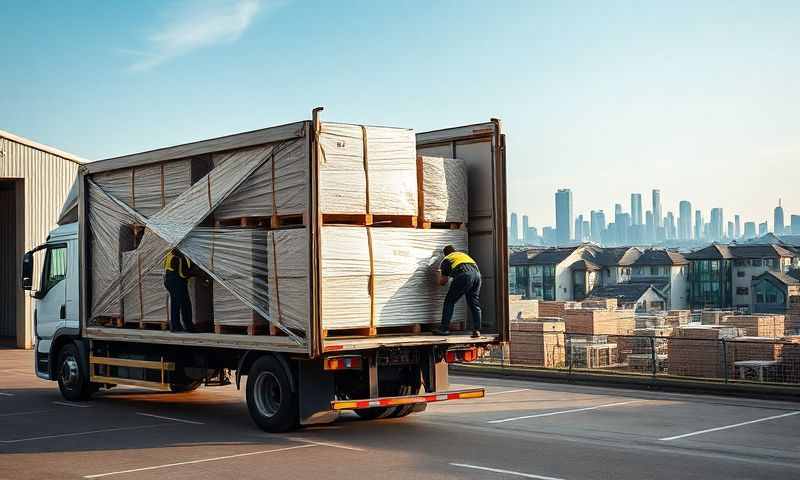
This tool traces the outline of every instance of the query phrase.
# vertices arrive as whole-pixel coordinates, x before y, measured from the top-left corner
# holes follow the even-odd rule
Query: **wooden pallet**
[[[326,225],[336,224],[345,225],[395,227],[416,228],[418,224],[416,215],[386,215],[368,214],[365,213],[361,214],[322,214],[322,223]]]
[[[122,317],[99,317],[95,319],[97,325],[105,327],[120,328],[124,327],[124,321]]]
[[[368,327],[333,329],[323,329],[323,338],[358,337],[373,337],[381,335],[404,334],[419,334],[427,332],[431,332],[438,328],[438,324],[424,324],[419,323],[415,324],[392,326]],[[455,324],[452,324],[450,330],[455,330]]]
[[[239,217],[237,218],[219,219],[214,222],[217,227],[247,227],[251,228],[258,227],[270,227],[270,217]]]
[[[139,322],[139,329],[154,330],[163,330],[161,331],[169,330],[169,323],[166,321],[143,321]]]
[[[416,228],[418,224],[418,217],[415,215],[373,215],[373,226],[401,227],[408,228]]]
[[[279,215],[273,215],[270,219],[270,228],[275,229],[285,227],[309,225],[307,212],[297,214]]]
[[[460,222],[433,222],[423,221],[419,223],[419,228],[426,229],[462,229],[464,226],[464,224]]]
[[[268,326],[265,324],[252,324],[248,325],[214,325],[214,333],[219,334],[246,335],[266,335],[268,332]]]

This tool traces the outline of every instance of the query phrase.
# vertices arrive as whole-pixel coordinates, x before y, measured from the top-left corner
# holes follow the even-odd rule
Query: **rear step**
[[[429,403],[453,400],[480,398],[485,397],[485,391],[482,387],[462,390],[439,392],[428,394],[391,397],[384,397],[372,399],[356,400],[336,400],[331,402],[331,408],[334,410],[347,410],[378,407],[385,407],[401,405]]]

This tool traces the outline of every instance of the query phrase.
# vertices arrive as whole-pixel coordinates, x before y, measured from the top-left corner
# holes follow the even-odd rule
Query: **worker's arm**
[[[438,277],[437,278],[439,286],[444,286],[448,283],[450,271],[450,263],[447,259],[441,262],[440,268],[437,272]]]
[[[449,280],[449,277],[448,277],[444,275],[440,272],[436,272],[438,273],[438,284],[441,286],[446,286]]]

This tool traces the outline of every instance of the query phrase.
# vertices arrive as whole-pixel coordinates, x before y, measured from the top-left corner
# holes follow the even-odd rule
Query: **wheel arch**
[[[297,381],[294,373],[285,354],[277,352],[272,352],[253,350],[247,350],[239,360],[236,372],[236,387],[240,390],[241,377],[247,374],[254,363],[260,358],[264,356],[271,356],[275,358],[284,370],[289,380],[290,386],[293,393],[297,393]]]
[[[56,331],[50,347],[49,375],[51,380],[57,380],[58,364],[58,357],[62,348],[68,344],[73,344],[77,349],[81,360],[79,364],[83,374],[88,378],[89,376],[89,349],[88,340],[82,338],[72,329],[60,329]]]

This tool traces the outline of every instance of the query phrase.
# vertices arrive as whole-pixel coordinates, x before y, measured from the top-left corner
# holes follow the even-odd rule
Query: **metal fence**
[[[586,373],[599,372],[671,378],[681,378],[729,382],[768,383],[800,386],[800,343],[789,342],[779,338],[771,339],[756,337],[732,338],[696,338],[680,336],[620,335],[592,335],[557,332],[513,332],[510,344],[494,346],[487,350],[479,363],[495,365],[544,368],[571,373],[575,372]]]

